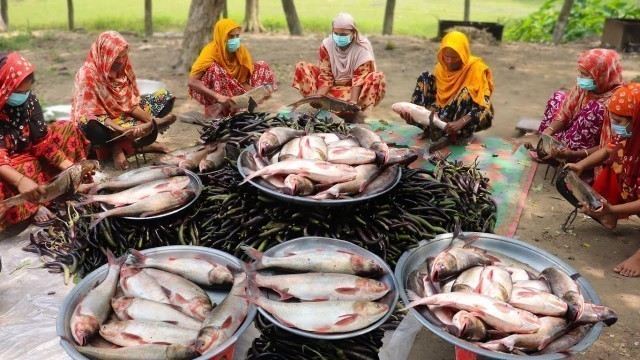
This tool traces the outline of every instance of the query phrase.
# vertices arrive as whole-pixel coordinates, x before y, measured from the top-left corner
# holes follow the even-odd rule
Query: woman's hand
[[[584,214],[595,218],[599,218],[605,215],[612,213],[612,208],[611,210],[612,205],[610,205],[606,199],[602,199],[602,207],[598,209],[592,209],[588,204],[584,203],[580,204],[582,205],[579,209],[580,212]]]
[[[225,107],[229,107],[231,102],[231,97],[226,96],[221,94],[216,94],[215,100],[219,103]]]
[[[583,173],[584,169],[580,164],[581,163],[567,163],[564,167],[564,168],[573,171],[579,176]]]
[[[462,119],[454,121],[453,121],[446,124],[444,131],[450,136],[457,135],[466,124],[466,122]]]
[[[39,197],[46,194],[46,192],[43,187],[39,185],[31,179],[23,175],[18,181],[16,185],[18,192],[26,197],[29,202],[36,202]]]

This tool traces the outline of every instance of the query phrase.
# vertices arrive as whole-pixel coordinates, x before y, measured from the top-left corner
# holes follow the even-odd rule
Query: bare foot
[[[34,217],[34,221],[42,223],[54,218],[55,218],[55,215],[48,209],[44,206],[41,206],[37,211]]]
[[[157,120],[157,125],[160,127],[164,126],[168,126],[175,122],[177,118],[176,115],[172,114],[169,114],[162,118],[158,119]]]
[[[124,153],[124,152],[121,147],[117,146],[114,146],[112,153],[112,157],[114,162],[114,167],[118,170],[127,170],[128,168],[128,162]]]
[[[142,148],[142,151],[146,152],[150,152],[161,153],[165,154],[169,152],[168,148],[156,142],[155,142],[150,145],[146,146]]]
[[[613,271],[627,277],[636,277],[640,276],[640,249],[635,252],[632,256],[622,262],[612,269]]]

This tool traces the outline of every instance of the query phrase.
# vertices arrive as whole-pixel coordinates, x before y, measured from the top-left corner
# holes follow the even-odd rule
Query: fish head
[[[199,332],[198,337],[194,344],[195,350],[200,354],[202,354],[209,349],[213,347],[213,344],[217,342],[221,337],[222,334],[221,331],[211,326],[203,327]]]
[[[266,83],[268,84],[264,84],[263,87],[265,91],[267,96],[273,93],[277,90],[277,85],[273,83]]]
[[[378,317],[386,313],[389,309],[388,305],[377,302],[356,302],[354,305],[354,310],[359,314],[365,317],[369,318],[374,317]]]
[[[124,311],[132,302],[135,299],[131,297],[117,297],[112,298],[111,303],[113,310],[117,313]]]
[[[124,279],[128,277],[133,276],[141,272],[142,270],[138,268],[130,266],[122,266],[120,270],[120,279]]]
[[[277,135],[272,132],[266,132],[260,137],[258,147],[258,154],[263,157],[267,155],[270,151],[276,148],[280,145]]]
[[[212,308],[211,302],[208,298],[201,297],[191,300],[189,307],[190,312],[198,316],[198,318],[203,319],[207,317],[210,312]]]
[[[358,274],[368,275],[372,277],[377,277],[381,276],[384,272],[383,268],[373,259],[369,259],[358,256],[353,255],[350,260],[352,269]]]
[[[364,289],[366,293],[371,294],[386,293],[389,289],[388,285],[378,280],[362,278],[358,278],[356,281],[356,288]]]
[[[434,261],[432,266],[431,275],[431,281],[434,282],[444,279],[457,270],[457,261],[455,257],[448,252],[445,252],[438,255],[438,256]]]
[[[97,319],[93,316],[81,316],[76,321],[73,326],[72,333],[74,338],[78,343],[79,345],[83,346],[87,344],[90,337],[94,334],[100,329],[100,325]]]
[[[456,329],[457,333],[456,336],[461,337],[465,335],[473,325],[473,320],[468,312],[461,310],[454,315],[452,319],[452,323]]]
[[[100,335],[105,338],[112,338],[116,337],[124,331],[127,325],[125,321],[114,321],[103,324],[102,326],[97,325],[100,330]]]
[[[234,283],[234,277],[229,269],[220,267],[221,268],[217,268],[212,269],[209,273],[209,279],[212,284],[229,284]]]

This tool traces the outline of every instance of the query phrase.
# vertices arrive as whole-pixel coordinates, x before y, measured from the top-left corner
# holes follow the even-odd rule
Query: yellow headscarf
[[[435,68],[436,86],[437,90],[436,101],[437,105],[441,107],[445,106],[459,91],[466,87],[474,102],[485,108],[485,97],[489,97],[494,90],[494,86],[490,69],[480,58],[472,56],[470,52],[468,39],[463,33],[456,31],[452,31],[443,38],[440,49],[437,55],[438,63]],[[450,71],[446,66],[443,59],[443,49],[449,47],[458,53],[463,63],[462,68],[456,71]]]
[[[253,65],[250,54],[247,48],[242,43],[234,53],[228,51],[226,45],[229,32],[241,26],[236,21],[229,19],[221,19],[215,24],[213,32],[213,40],[203,48],[198,58],[192,66],[190,76],[205,72],[211,65],[214,62],[225,68],[228,73],[241,83],[245,83],[253,71]]]

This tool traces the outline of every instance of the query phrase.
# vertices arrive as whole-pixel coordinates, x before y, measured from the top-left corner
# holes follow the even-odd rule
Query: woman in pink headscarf
[[[366,38],[359,34],[353,17],[346,13],[339,13],[332,22],[332,34],[323,40],[319,50],[318,66],[303,61],[296,65],[292,87],[298,89],[305,98],[311,95],[326,95],[356,104],[363,110],[376,105],[381,101],[385,94],[386,85],[383,73],[376,70],[375,60],[371,44]]]

